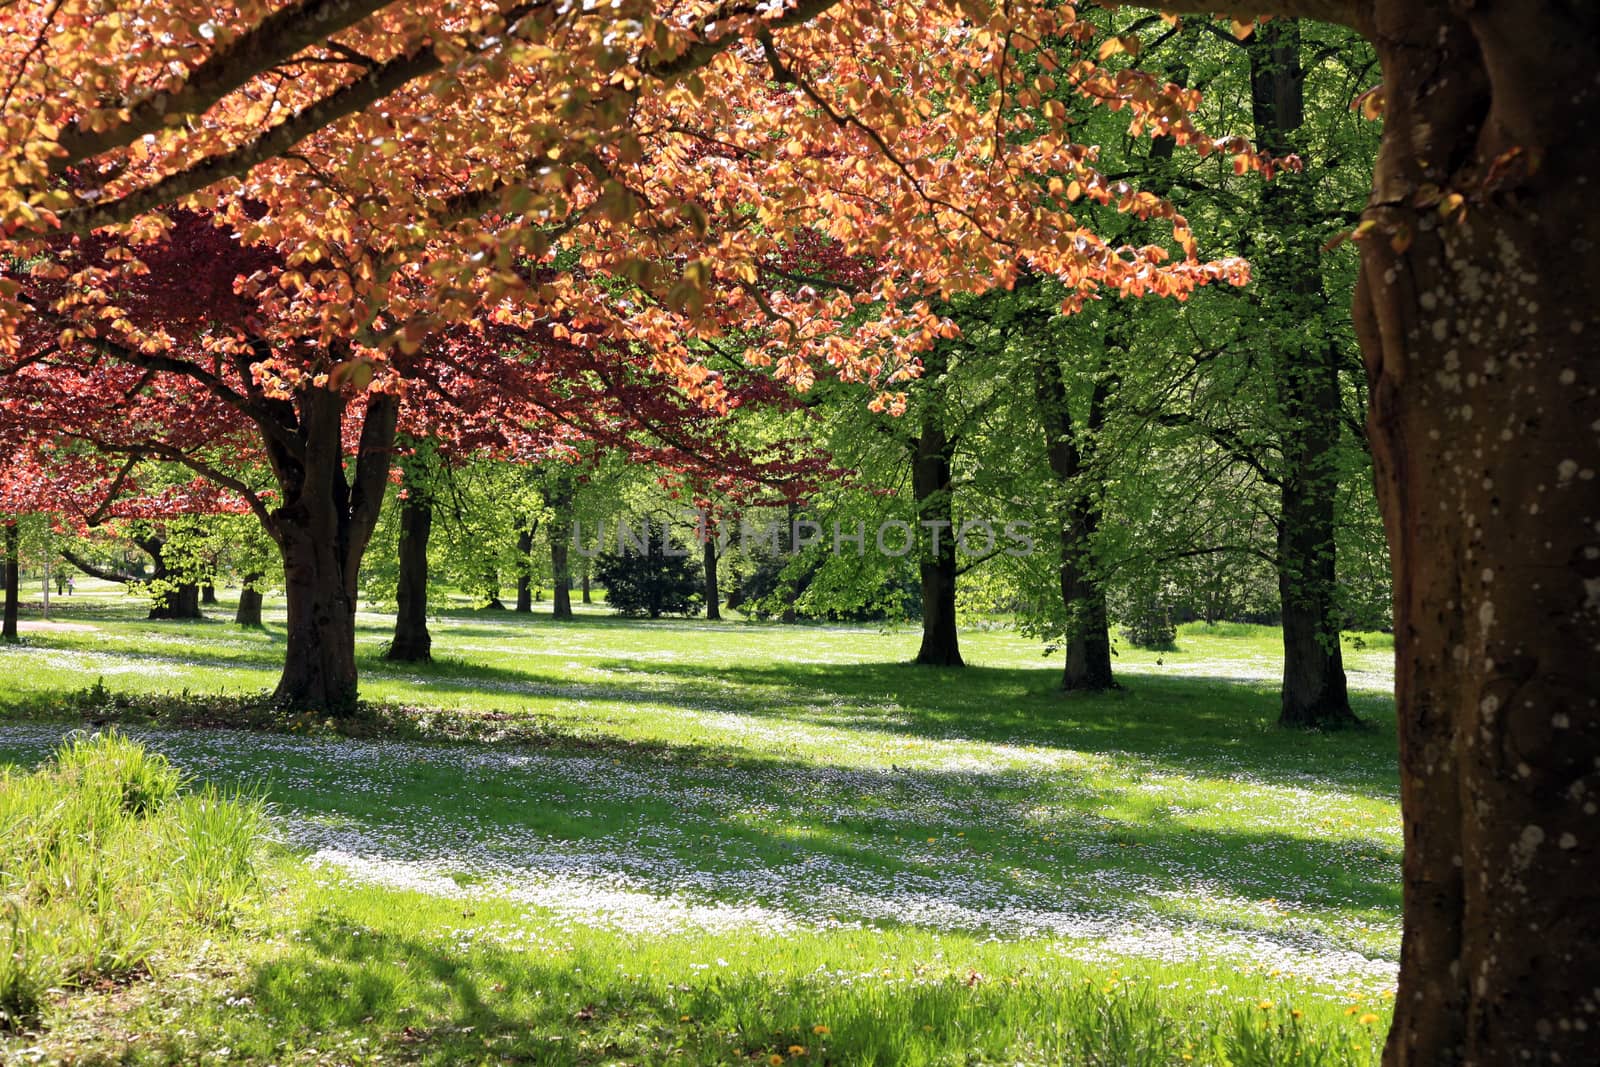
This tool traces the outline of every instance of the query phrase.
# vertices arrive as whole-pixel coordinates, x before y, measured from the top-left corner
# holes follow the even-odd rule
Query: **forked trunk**
[[[402,662],[425,662],[431,660],[431,637],[427,624],[428,590],[428,546],[433,518],[432,503],[425,490],[415,486],[401,504],[399,519],[397,614],[394,634],[384,658]]]
[[[274,698],[283,707],[340,716],[354,713],[357,697],[357,670],[354,634],[358,570],[379,514],[393,452],[398,401],[387,393],[369,393],[352,477],[347,480],[342,429],[347,402],[340,394],[314,387],[297,395],[288,433],[293,435],[292,444],[269,432],[263,440],[280,488],[282,503],[270,516],[269,530],[280,550],[284,562],[287,617],[285,664]]]
[[[3,625],[0,629],[0,640],[16,644],[20,639],[19,625],[20,571],[19,566],[20,544],[20,532],[18,526],[13,522],[6,525],[5,532],[6,557],[4,567],[4,608]]]
[[[1600,963],[1600,706],[1593,681],[1600,675],[1600,354],[1600,274],[1588,261],[1600,244],[1594,185],[1600,162],[1600,5],[1532,0],[1471,5],[1380,3],[1369,31],[1384,65],[1385,125],[1358,285],[1356,319],[1370,382],[1369,432],[1392,559],[1404,832],[1404,930],[1395,1020],[1385,1053],[1389,1067],[1595,1062]]]

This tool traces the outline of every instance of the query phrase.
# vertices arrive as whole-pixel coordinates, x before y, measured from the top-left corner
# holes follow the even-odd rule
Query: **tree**
[[[656,529],[657,536],[648,536],[644,544],[601,553],[595,563],[595,578],[606,590],[608,604],[619,614],[627,616],[646,616],[655,620],[665,614],[688,615],[694,613],[703,584],[686,547],[672,537],[668,525],[660,524]]]
[[[428,545],[433,523],[434,466],[428,448],[414,448],[401,465],[404,480],[403,497],[399,504],[398,577],[396,594],[397,606],[395,632],[384,655],[387,660],[405,662],[425,662],[431,659],[431,637],[427,625],[428,591]]]
[[[2,69],[16,88],[0,107],[7,128],[0,205],[7,253],[26,263],[53,222],[82,233],[229,178],[242,178],[238,206],[267,204],[266,232],[308,249],[306,219],[327,219],[339,193],[310,186],[316,172],[366,181],[376,218],[339,211],[375,236],[318,285],[352,290],[321,313],[332,337],[360,334],[384,308],[383,339],[398,346],[477,308],[464,297],[503,248],[545,239],[584,203],[588,262],[613,277],[636,276],[661,306],[598,299],[590,286],[552,283],[553,291],[693,378],[706,319],[747,316],[764,327],[755,351],[801,382],[823,366],[869,367],[886,349],[858,332],[839,346],[837,293],[822,291],[758,314],[762,257],[801,212],[855,247],[877,243],[931,291],[1007,282],[1022,265],[1086,288],[1177,292],[1228,270],[1108,249],[1053,200],[1091,194],[1153,212],[1170,208],[1106,181],[1050,115],[1051,137],[1004,152],[1008,96],[1037,91],[1033,79],[1007,77],[992,109],[972,105],[972,87],[998,84],[1012,50],[1062,38],[1072,8],[1043,5],[902,9],[822,1],[711,20],[636,18],[616,45],[605,4],[583,15],[518,9],[467,37],[364,4],[303,0],[271,11],[251,5],[222,26],[195,26],[151,3],[104,39],[85,23],[51,34],[55,7],[7,7]],[[1558,0],[1443,5],[1435,0],[1185,0],[1177,8],[1322,19],[1354,27],[1376,46],[1383,69],[1384,142],[1363,223],[1356,317],[1372,393],[1368,423],[1394,574],[1406,853],[1407,926],[1397,1020],[1387,1054],[1392,1063],[1512,1062],[1526,1055],[1581,1063],[1590,1035],[1550,1021],[1550,1005],[1579,1004],[1600,984],[1600,961],[1571,948],[1598,939],[1588,778],[1600,757],[1600,713],[1588,685],[1600,636],[1589,485],[1599,464],[1600,387],[1591,342],[1600,288],[1595,272],[1546,267],[1551,249],[1582,256],[1597,238],[1588,184],[1600,154],[1594,111],[1600,8]],[[1137,70],[1108,72],[1072,55],[1074,85],[1130,107],[1135,126],[1192,134],[1182,95]],[[412,284],[425,246],[466,209],[461,197],[507,210],[507,225],[430,262],[445,280],[414,316],[391,306],[389,287]],[[473,171],[432,170],[443,147],[491,113],[505,124],[473,142]],[[330,418],[362,404],[343,398],[306,404],[319,433],[314,489],[331,488],[324,443]],[[28,323],[10,273],[0,288],[7,337]],[[937,329],[897,305],[878,341]],[[689,128],[707,136],[692,143],[648,143],[641,131]],[[374,436],[381,438],[388,400],[365,405]],[[867,40],[901,46],[887,61],[860,46]],[[607,212],[630,220],[614,230],[597,223]]]
[[[1600,712],[1591,687],[1600,640],[1592,482],[1600,465],[1600,372],[1590,335],[1600,324],[1600,276],[1550,263],[1600,239],[1588,185],[1600,159],[1594,76],[1600,61],[1600,8],[1551,2],[1445,5],[1416,0],[1263,0],[1234,11],[1320,18],[1358,29],[1377,49],[1385,81],[1367,104],[1385,123],[1371,199],[1358,230],[1361,266],[1354,308],[1370,389],[1368,429],[1392,560],[1405,845],[1405,924],[1396,1017],[1384,1056],[1389,1065],[1583,1061],[1592,1055],[1592,1034],[1564,1012],[1600,988],[1600,958],[1574,948],[1600,939],[1592,776],[1600,758]]]
[[[4,605],[3,626],[0,630],[0,639],[11,644],[20,641],[18,614],[20,585],[19,575],[21,547],[20,529],[16,520],[12,519],[4,524],[5,550],[4,577]]]

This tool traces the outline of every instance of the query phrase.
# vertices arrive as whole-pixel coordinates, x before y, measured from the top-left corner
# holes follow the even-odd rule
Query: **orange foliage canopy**
[[[15,0],[0,10],[0,253],[18,270],[65,271],[48,252],[67,234],[119,226],[131,245],[149,241],[170,224],[155,209],[175,203],[214,214],[285,264],[253,292],[286,342],[267,371],[291,386],[330,373],[335,351],[376,361],[380,389],[386,360],[459,323],[540,324],[576,342],[640,348],[693,395],[717,405],[720,382],[702,366],[696,339],[710,339],[802,386],[824,371],[888,387],[915,370],[910,354],[949,328],[924,303],[929,295],[1007,284],[1023,270],[1059,277],[1079,301],[1100,291],[1181,296],[1212,279],[1243,280],[1240,261],[1197,262],[1185,220],[1164,200],[1103,178],[1092,146],[1073,143],[1069,104],[1077,95],[1129,111],[1134,129],[1235,156],[1238,167],[1272,167],[1241,143],[1210,141],[1190,121],[1197,96],[1114,61],[1070,5],[1030,1],[927,3],[916,0],[662,0],[264,0]],[[1116,249],[1083,227],[1073,212],[1083,198],[1172,223],[1171,245]],[[842,255],[893,266],[848,289],[796,276],[791,249],[820,232]],[[0,274],[0,352],[17,350],[21,280]],[[92,333],[118,324],[114,280],[99,274],[77,286],[106,294],[96,315],[75,314],[78,330]],[[158,347],[159,336],[123,340]]]

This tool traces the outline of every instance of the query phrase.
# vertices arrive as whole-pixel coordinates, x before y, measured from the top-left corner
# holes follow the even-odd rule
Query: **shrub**
[[[1124,622],[1121,635],[1135,648],[1159,651],[1172,651],[1177,649],[1176,640],[1177,631],[1170,600],[1162,593],[1156,592],[1133,601]]]
[[[223,923],[255,888],[253,861],[264,829],[264,807],[259,798],[223,795],[212,789],[181,795],[182,776],[164,757],[116,734],[74,735],[62,743],[53,759],[31,774],[0,767],[0,1030],[16,1029],[36,1022],[45,991],[141,973],[158,950],[179,944],[199,926]]]
[[[659,538],[650,538],[644,551],[606,552],[596,560],[595,579],[606,589],[606,601],[619,615],[658,618],[664,614],[689,615],[695,611],[701,597],[703,574],[701,568],[685,549],[675,545],[671,553],[665,552]]]

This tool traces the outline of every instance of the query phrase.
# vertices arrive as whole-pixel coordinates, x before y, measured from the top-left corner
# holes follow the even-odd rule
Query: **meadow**
[[[187,775],[184,793],[240,791],[266,812],[249,886],[221,913],[155,930],[134,968],[109,977],[78,972],[52,986],[33,1021],[0,1034],[0,1058],[22,1062],[458,1063],[800,1063],[1373,1064],[1388,1018],[1399,944],[1399,824],[1388,638],[1348,639],[1345,658],[1366,731],[1321,735],[1275,729],[1276,630],[1235,624],[1183,626],[1175,652],[1118,651],[1123,691],[1090,698],[1058,693],[1056,659],[1002,625],[964,634],[965,671],[913,668],[914,627],[618,621],[596,606],[568,624],[451,604],[435,624],[433,665],[384,663],[387,617],[361,617],[363,696],[378,709],[364,736],[347,736],[314,715],[247,732],[163,712],[164,701],[225,711],[272,684],[283,635],[270,607],[265,632],[234,628],[225,604],[203,623],[144,622],[136,603],[88,581],[20,646],[0,651],[0,758],[17,787],[72,729],[117,730]],[[28,911],[28,891],[8,872],[0,882],[13,915]],[[173,837],[150,836],[151,865],[170,864]]]

